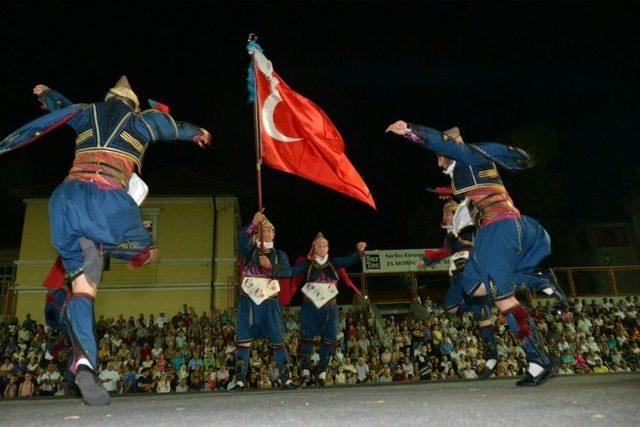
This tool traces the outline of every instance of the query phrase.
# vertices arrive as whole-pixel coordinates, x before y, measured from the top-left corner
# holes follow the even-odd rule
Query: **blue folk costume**
[[[439,250],[425,250],[425,264],[430,264],[440,259],[449,257],[450,261],[449,273],[451,277],[451,283],[444,299],[445,310],[456,313],[472,312],[477,322],[490,320],[491,316],[489,302],[487,297],[468,296],[463,289],[463,282],[465,266],[468,259],[473,250],[473,228],[467,228],[457,235],[452,232],[449,225],[441,224],[448,231],[443,243],[443,248]],[[498,358],[495,338],[492,325],[478,326],[485,345],[485,357],[487,364],[480,374],[481,379],[490,376]],[[442,209],[456,211],[458,204],[452,200],[448,200]]]
[[[40,100],[50,113],[24,126],[0,142],[0,154],[22,147],[66,122],[77,133],[74,163],[66,179],[56,189],[49,200],[49,212],[52,243],[58,253],[69,283],[83,273],[96,286],[101,278],[103,254],[128,260],[133,267],[141,266],[149,257],[154,244],[143,224],[139,207],[127,191],[129,179],[135,171],[140,171],[144,154],[152,141],[193,140],[205,134],[204,130],[192,124],[175,121],[169,114],[155,110],[140,111],[138,99],[124,75],[109,92],[103,102],[88,104],[74,104],[60,93],[48,89],[40,95]],[[73,293],[64,304],[57,298],[65,292],[58,290],[48,301],[45,311],[48,319],[61,319],[57,326],[66,328],[74,350],[74,372],[80,359],[95,372],[98,368],[96,339],[94,333],[94,303],[92,295]]]
[[[237,314],[236,329],[236,374],[242,388],[246,383],[249,365],[250,347],[252,340],[262,338],[267,339],[273,351],[279,372],[281,387],[290,384],[289,375],[290,358],[282,335],[283,325],[280,305],[277,294],[257,304],[240,288],[240,295]],[[238,238],[238,245],[243,258],[243,277],[264,277],[274,279],[286,278],[290,277],[292,272],[286,253],[269,245],[265,244],[263,250],[259,248],[260,243],[257,238],[258,226],[252,223],[240,231]],[[264,255],[269,259],[272,268],[268,270],[261,267],[259,260],[260,255]],[[265,218],[260,227],[275,229],[273,225]]]
[[[335,297],[319,308],[305,295],[301,307],[301,316],[302,336],[300,348],[303,369],[311,371],[311,356],[315,337],[320,335],[321,341],[320,359],[316,370],[319,380],[323,382],[326,374],[328,363],[335,350],[339,328],[339,312]],[[348,256],[329,258],[322,260],[316,258],[313,254],[313,249],[316,244],[326,240],[320,232],[314,240],[307,259],[293,267],[293,276],[305,274],[301,284],[303,286],[308,283],[337,283],[340,279],[339,269],[353,266],[360,262],[361,256],[358,250]]]
[[[481,284],[485,284],[489,297],[495,301],[513,296],[517,282],[523,275],[530,274],[533,279],[546,282],[545,286],[549,286],[550,276],[535,274],[535,267],[550,254],[550,238],[542,226],[534,219],[521,215],[514,205],[498,173],[497,165],[510,170],[521,170],[533,166],[530,157],[524,150],[495,143],[465,144],[457,128],[443,132],[410,123],[404,137],[440,155],[453,160],[453,164],[444,172],[450,175],[453,194],[469,203],[469,212],[477,228],[474,237],[474,249],[465,266],[462,289],[471,297]],[[525,352],[530,365],[530,376],[519,385],[536,385],[554,372],[549,357],[535,336],[528,311],[522,305],[517,305],[504,313],[511,330]],[[540,370],[544,368],[540,382],[534,378]]]

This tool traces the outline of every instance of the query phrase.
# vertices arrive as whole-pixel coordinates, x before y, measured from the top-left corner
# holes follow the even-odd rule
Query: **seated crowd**
[[[235,383],[234,317],[228,312],[203,312],[200,316],[186,306],[170,318],[165,313],[113,318],[99,317],[96,322],[101,380],[109,393],[157,393],[231,390]],[[330,364],[325,385],[427,381],[477,378],[485,363],[483,343],[472,317],[450,315],[428,299],[423,304],[428,314],[425,320],[419,321],[409,314],[386,316],[378,321],[348,307],[340,308],[339,346]],[[537,301],[532,309],[532,315],[551,355],[560,366],[559,375],[640,371],[640,331],[637,314],[638,296],[615,301],[606,298],[601,301],[573,300],[569,311],[557,313],[549,301]],[[21,323],[14,317],[6,317],[0,326],[0,395],[4,398],[40,395],[60,395],[70,390],[65,384],[66,365],[70,347],[55,348],[53,360],[44,357],[48,342],[62,342],[56,334],[27,316]],[[501,315],[494,313],[499,360],[494,373],[497,378],[524,374],[527,365],[523,351],[514,342]],[[256,339],[251,350],[248,388],[263,389],[278,387],[279,373],[267,342]],[[306,372],[302,372],[298,349],[300,329],[297,309],[283,308],[284,336],[292,359],[291,376],[295,382],[306,383]],[[319,343],[312,356],[313,366],[319,361]]]

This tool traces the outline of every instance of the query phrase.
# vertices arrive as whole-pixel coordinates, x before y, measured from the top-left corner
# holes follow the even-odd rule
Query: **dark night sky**
[[[638,2],[529,2],[492,6],[487,2],[387,3],[267,3],[239,4],[183,1],[164,4],[156,1],[141,7],[138,2],[112,3],[102,8],[86,1],[5,5],[0,22],[2,45],[0,134],[5,135],[42,113],[30,90],[37,83],[48,84],[78,103],[100,100],[121,74],[126,74],[140,98],[154,98],[171,106],[174,117],[207,127],[214,135],[214,146],[202,152],[192,144],[156,144],[147,153],[142,175],[155,195],[236,193],[240,198],[245,221],[256,208],[252,116],[246,93],[246,35],[254,31],[277,72],[290,86],[321,106],[343,134],[350,158],[369,185],[379,206],[377,211],[301,179],[272,170],[264,171],[266,211],[278,228],[278,245],[293,255],[306,252],[310,240],[321,228],[331,241],[335,252],[347,251],[356,240],[367,240],[371,249],[437,246],[443,237],[437,226],[440,204],[423,189],[447,183],[429,152],[382,133],[387,125],[398,118],[444,129],[458,124],[467,142],[495,140],[524,146],[539,155],[541,166],[520,176],[504,175],[520,210],[539,218],[556,239],[573,222],[584,220],[625,220],[624,200],[637,192],[640,179],[639,103],[640,47]],[[29,147],[0,158],[0,248],[19,246],[24,197],[47,196],[66,175],[73,155],[73,132],[64,128]]]

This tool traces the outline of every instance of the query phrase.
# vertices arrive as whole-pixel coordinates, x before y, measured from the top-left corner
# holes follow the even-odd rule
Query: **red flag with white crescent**
[[[366,203],[375,209],[375,202],[365,182],[345,154],[345,144],[339,132],[321,108],[306,98],[292,90],[274,71],[271,62],[260,52],[255,49],[251,51],[254,59],[254,71],[257,94],[259,124],[262,141],[262,158],[265,164],[279,170],[297,175]]]

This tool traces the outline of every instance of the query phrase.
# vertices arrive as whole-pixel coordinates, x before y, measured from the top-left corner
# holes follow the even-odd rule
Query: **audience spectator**
[[[99,375],[99,377],[106,391],[110,393],[116,393],[119,389],[120,374],[114,369],[114,362],[107,362],[107,368],[102,370]]]
[[[112,318],[100,316],[96,324],[99,347],[100,378],[109,393],[170,392],[226,390],[235,384],[235,350],[233,317],[228,311],[197,314],[185,305],[171,318],[164,313]],[[329,365],[325,385],[468,379],[475,379],[484,366],[484,343],[469,314],[455,317],[447,315],[441,307],[426,299],[424,305],[427,315],[420,321],[409,315],[397,314],[378,319],[346,307],[339,309],[339,345]],[[638,322],[638,296],[622,299],[604,298],[600,304],[583,299],[571,301],[570,310],[558,314],[549,301],[537,301],[530,309],[551,357],[560,365],[560,375],[640,371],[640,326]],[[51,360],[43,361],[47,343],[56,341],[59,336],[39,325],[28,314],[22,323],[12,316],[5,317],[0,324],[0,397],[25,397],[37,395],[54,395],[60,390],[69,350],[64,350]],[[522,351],[510,335],[503,317],[493,311],[499,358],[495,376],[504,377],[524,374],[527,365]],[[265,340],[255,340],[251,351],[248,388],[278,388],[279,373]],[[299,311],[287,307],[283,312],[284,337],[292,358],[291,376],[295,379],[314,373],[318,363],[317,341],[311,359],[311,372],[303,372],[297,350],[300,336]]]
[[[39,387],[40,395],[47,396],[51,396],[55,394],[58,390],[62,377],[58,371],[54,363],[49,363],[45,371],[38,376],[36,380]]]

